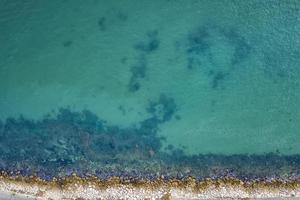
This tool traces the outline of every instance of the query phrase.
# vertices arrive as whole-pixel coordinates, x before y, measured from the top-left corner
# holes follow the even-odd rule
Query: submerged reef
[[[50,180],[54,177],[61,177],[68,176],[74,173],[83,177],[92,175],[104,180],[115,176],[139,180],[143,179],[152,180],[159,178],[168,179],[183,179],[190,176],[198,180],[207,178],[234,177],[244,180],[253,180],[269,178],[288,178],[299,177],[300,171],[300,155],[293,155],[285,156],[278,153],[270,153],[262,155],[222,155],[210,154],[188,155],[181,149],[170,145],[163,151],[163,143],[166,139],[159,136],[159,126],[174,118],[177,108],[174,99],[163,94],[155,101],[150,101],[147,111],[150,117],[128,128],[123,128],[116,125],[111,125],[90,111],[75,112],[67,108],[61,108],[56,116],[49,116],[37,121],[30,120],[23,117],[15,118],[9,118],[0,123],[0,166],[1,170],[24,176],[34,175],[46,180]]]

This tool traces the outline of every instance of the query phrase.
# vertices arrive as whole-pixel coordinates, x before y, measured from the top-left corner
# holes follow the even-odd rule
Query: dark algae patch
[[[148,64],[145,56],[144,55],[140,55],[136,62],[131,68],[131,75],[132,73],[129,83],[128,88],[130,92],[135,92],[139,90],[140,88],[140,84],[139,80],[145,78],[146,76],[147,66]]]
[[[164,122],[169,121],[177,110],[177,106],[175,103],[174,99],[166,96],[165,94],[161,94],[158,100],[159,101],[153,102],[152,101],[149,103],[149,107],[147,109],[148,113],[152,114],[153,116],[153,117],[157,118],[157,120],[163,123]]]
[[[207,25],[202,25],[189,31],[185,40],[185,54],[187,65],[187,69],[193,71],[200,71],[201,75],[207,76],[211,79],[210,84],[212,89],[223,88],[224,83],[228,76],[241,64],[248,59],[251,53],[252,49],[249,43],[243,36],[238,33],[238,30],[233,27],[226,27],[226,28],[219,26],[216,24],[211,24]],[[230,53],[222,60],[218,57],[220,53],[217,45],[221,45]]]
[[[190,33],[189,34],[187,39],[188,41],[188,46],[186,52],[188,55],[195,56],[200,55],[206,53],[207,50],[209,50],[209,45],[208,39],[210,36],[208,30],[205,28],[207,27],[200,27]],[[192,59],[191,61],[191,63],[193,59],[191,57],[190,59]],[[190,69],[193,66],[189,66]]]
[[[108,124],[90,111],[74,112],[67,108],[61,108],[56,116],[49,116],[37,121],[32,121],[21,116],[17,118],[9,118],[0,123],[0,166],[2,170],[20,174],[24,176],[35,175],[47,180],[53,177],[65,176],[75,173],[81,176],[94,175],[102,179],[107,179],[113,176],[153,180],[162,176],[166,179],[176,178],[181,179],[191,176],[199,180],[210,177],[217,178],[226,176],[235,177],[244,180],[257,180],[269,177],[286,178],[299,176],[300,155],[282,155],[277,152],[260,155],[225,155],[209,154],[187,155],[182,149],[169,145],[162,151],[165,138],[159,136],[159,126],[172,118],[176,112],[177,106],[172,98],[162,94],[157,101],[150,102],[147,110],[152,116],[131,127],[125,128]]]
[[[211,75],[212,77],[211,86],[214,90],[215,89],[219,88],[220,82],[221,82],[225,79],[228,74],[222,72],[218,72],[216,73],[212,72]]]
[[[128,15],[127,14],[120,11],[118,11],[116,15],[118,19],[122,22],[126,22],[128,19]]]
[[[159,48],[160,41],[158,39],[158,31],[156,30],[154,31],[149,31],[147,32],[145,41],[140,42],[134,45],[134,49],[138,52],[138,56],[135,63],[132,66],[130,70],[132,75],[131,76],[130,81],[129,79],[128,89],[130,92],[134,92],[138,91],[141,87],[140,80],[145,78],[146,76],[147,64],[148,66],[148,61],[147,57],[150,55]]]
[[[102,31],[106,31],[107,27],[107,21],[106,17],[100,17],[98,20],[98,26],[101,32]]]
[[[66,41],[62,43],[64,47],[70,47],[73,43],[73,41],[69,40],[67,41]]]
[[[160,42],[158,39],[158,31],[156,30],[152,31],[148,31],[146,35],[145,41],[140,42],[134,45],[134,48],[138,51],[140,51],[144,53],[149,54],[153,52],[159,48]]]
[[[231,59],[231,64],[234,65],[241,63],[248,58],[248,57],[252,50],[252,48],[245,38],[242,35],[238,34],[237,30],[236,30],[233,28],[227,28],[229,29],[225,29],[221,30],[221,31],[230,43],[232,43],[234,47],[234,51],[233,55]]]

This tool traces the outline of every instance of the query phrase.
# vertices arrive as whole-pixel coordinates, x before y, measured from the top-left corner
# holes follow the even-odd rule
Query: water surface
[[[300,159],[300,84],[300,2],[295,0],[279,1],[252,1],[165,0],[161,1],[133,0],[118,1],[88,0],[84,2],[75,0],[12,1],[0,0],[0,128],[0,168],[11,170],[24,170],[29,173],[64,175],[73,172],[99,174],[114,171],[131,175],[161,173],[173,176],[180,174],[204,177],[229,173],[249,176],[294,175],[299,173]],[[48,168],[55,169],[49,173]]]

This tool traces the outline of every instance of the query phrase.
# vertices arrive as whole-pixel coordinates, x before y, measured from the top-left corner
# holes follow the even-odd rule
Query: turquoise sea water
[[[94,172],[103,166],[112,169],[125,163],[136,169],[148,166],[150,171],[168,171],[169,164],[186,174],[194,172],[197,176],[199,168],[204,175],[214,173],[202,166],[213,166],[215,171],[233,169],[239,171],[242,165],[259,166],[268,172],[241,170],[240,175],[258,173],[271,175],[275,169],[287,169],[288,173],[297,173],[300,169],[300,49],[300,1],[294,0],[245,1],[227,0],[126,0],[122,1],[112,0],[64,0],[20,1],[0,0],[0,151],[0,167],[7,169],[30,169],[35,172],[54,165],[61,171],[83,169]],[[203,159],[198,166],[191,166],[195,159]],[[268,158],[270,163],[261,163]],[[134,161],[141,160],[142,164]]]

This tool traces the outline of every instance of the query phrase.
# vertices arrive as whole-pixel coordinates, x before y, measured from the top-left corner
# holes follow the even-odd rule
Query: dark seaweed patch
[[[62,43],[64,47],[70,47],[73,43],[73,41],[69,40],[67,41],[66,41]]]
[[[211,84],[211,87],[214,89],[220,88],[219,87],[220,82],[221,82],[225,79],[228,74],[223,72],[218,72],[212,75],[213,76]]]
[[[177,115],[175,117],[176,120],[181,120],[181,116]]]
[[[213,39],[214,35],[217,35],[224,36],[228,41],[230,43],[234,46],[234,54],[232,58],[230,59],[232,60],[231,64],[234,65],[238,64],[247,59],[252,49],[250,45],[249,45],[244,37],[238,34],[238,33],[234,28],[224,29],[220,27],[218,27],[203,26],[188,34],[188,46],[186,52],[188,55],[189,62],[187,63],[191,63],[191,59],[194,59],[197,57],[202,56],[206,56],[205,54],[208,50],[209,52],[210,45],[208,41],[209,39]],[[213,33],[215,34],[210,34]],[[194,60],[192,61],[195,62]]]
[[[160,42],[157,37],[158,37],[158,31],[149,31],[146,36],[147,36],[147,40],[145,42],[141,42],[135,45],[134,46],[135,49],[139,51],[139,56],[136,63],[132,66],[130,70],[132,75],[129,82],[128,86],[128,90],[131,92],[135,92],[139,90],[141,86],[139,80],[146,77],[147,63],[147,54],[149,54],[158,49]]]
[[[37,166],[61,168],[70,165],[78,166],[82,161],[91,161],[106,162],[108,158],[113,158],[117,155],[124,157],[130,152],[135,152],[137,148],[136,157],[142,157],[149,154],[149,150],[158,152],[161,145],[161,138],[156,136],[157,131],[158,121],[151,118],[145,120],[140,123],[139,129],[134,127],[126,129],[122,129],[117,126],[107,126],[105,122],[89,111],[73,112],[63,107],[59,112],[56,118],[46,118],[41,121],[34,122],[21,117],[17,119],[12,118],[6,119],[4,133],[1,135],[0,146],[8,150],[0,152],[0,158],[13,163],[18,162],[28,165],[33,165]]]
[[[129,85],[128,88],[130,92],[135,92],[139,90],[141,86],[139,82],[136,82],[138,81],[134,79],[130,79]]]
[[[186,51],[188,62],[187,68],[189,69],[193,69],[194,66],[202,65],[198,57],[205,56],[205,53],[209,50],[209,46],[210,47],[207,39],[210,37],[209,33],[205,27],[201,27],[197,29],[196,30],[189,33],[187,39],[188,43],[186,44],[188,45]]]
[[[140,134],[145,135],[153,135],[156,131],[157,133],[158,128],[158,124],[159,125],[161,121],[155,116],[152,117],[141,122],[140,125],[141,128],[139,129],[141,130]]]
[[[100,30],[103,31],[105,31],[107,28],[107,19],[105,17],[101,17],[98,21],[98,25]]]
[[[148,113],[149,113],[156,117],[159,121],[160,122],[164,122],[169,121],[177,110],[177,106],[175,103],[174,99],[166,96],[167,95],[161,94],[158,101],[156,102],[150,102],[148,107],[147,109]]]
[[[147,62],[145,56],[142,55],[138,58],[137,63],[135,63],[131,68],[131,73],[132,75],[130,79],[128,87],[130,92],[135,92],[139,90],[140,89],[140,85],[139,80],[145,78],[146,76],[147,66]]]
[[[123,64],[126,64],[128,59],[127,57],[123,57],[121,60],[122,65]]]
[[[180,148],[175,147],[171,144],[166,147],[167,153],[161,151],[163,138],[158,136],[159,125],[169,120],[177,109],[174,99],[162,94],[156,102],[150,102],[147,110],[151,116],[131,127],[125,128],[113,125],[108,125],[95,114],[87,110],[80,112],[74,112],[67,108],[60,109],[57,115],[36,121],[29,120],[23,117],[15,118],[8,118],[4,123],[0,123],[3,132],[0,136],[0,169],[10,171],[15,175],[20,174],[24,176],[36,175],[46,180],[50,180],[55,176],[70,175],[74,172],[80,176],[95,175],[102,179],[107,179],[113,176],[120,176],[139,180],[143,178],[150,180],[158,178],[162,175],[167,179],[176,178],[183,179],[190,175],[200,180],[209,177],[213,179],[226,176],[237,177],[243,180],[256,180],[274,178],[299,177],[300,155],[283,156],[277,150],[273,153],[258,155],[231,155],[209,154],[188,155]],[[158,107],[161,107],[162,112],[158,112]]]
[[[165,148],[168,150],[173,150],[174,148],[174,146],[170,144]]]
[[[0,119],[0,137],[2,135],[4,126],[2,121]]]
[[[219,27],[215,25],[203,25],[188,33],[185,44],[187,45],[185,50],[187,62],[187,66],[188,70],[197,69],[196,67],[202,66],[200,71],[205,75],[209,76],[210,80],[211,88],[214,89],[220,88],[220,84],[224,81],[225,77],[231,74],[234,69],[235,71],[235,66],[241,63],[247,59],[252,50],[246,39],[241,35],[238,32],[234,27],[225,28]],[[217,60],[218,56],[216,57],[212,47],[214,44],[214,42],[225,42],[224,46],[229,45],[233,46],[233,53],[232,57],[227,58],[231,66],[226,66],[227,69],[221,70],[222,64]],[[203,67],[203,63],[208,63]],[[231,51],[232,48],[228,49]]]
[[[121,111],[122,115],[124,115],[126,114],[126,111],[123,105],[121,105],[117,108]]]
[[[147,62],[145,56],[140,56],[137,63],[131,67],[132,76],[135,78],[145,78],[146,74],[147,66]]]
[[[238,34],[238,33],[235,29],[231,28],[232,29],[221,30],[221,34],[222,32],[226,38],[232,43],[235,49],[234,54],[232,60],[232,65],[235,65],[240,63],[247,59],[252,49],[250,45],[249,45],[244,37]]]
[[[128,17],[129,16],[124,13],[120,11],[118,12],[117,13],[117,17],[120,21],[125,22],[127,21]]]
[[[201,66],[201,61],[198,59],[192,56],[188,58],[187,62],[188,64],[187,63],[187,68],[191,70],[192,69],[196,66]]]
[[[202,54],[208,50],[209,48],[209,44],[207,40],[210,35],[209,34],[209,33],[205,27],[200,27],[195,31],[191,32],[188,36],[188,47],[186,51],[189,54],[194,54],[198,55]]]
[[[247,59],[252,48],[243,40],[241,40],[238,44],[235,49],[234,56],[232,60],[232,64],[234,65],[238,64]]]
[[[146,41],[140,42],[138,44],[134,45],[134,48],[137,50],[145,53],[148,54],[153,52],[159,48],[160,42],[158,39],[158,31],[156,30],[154,31],[149,31],[147,34],[147,36]]]

